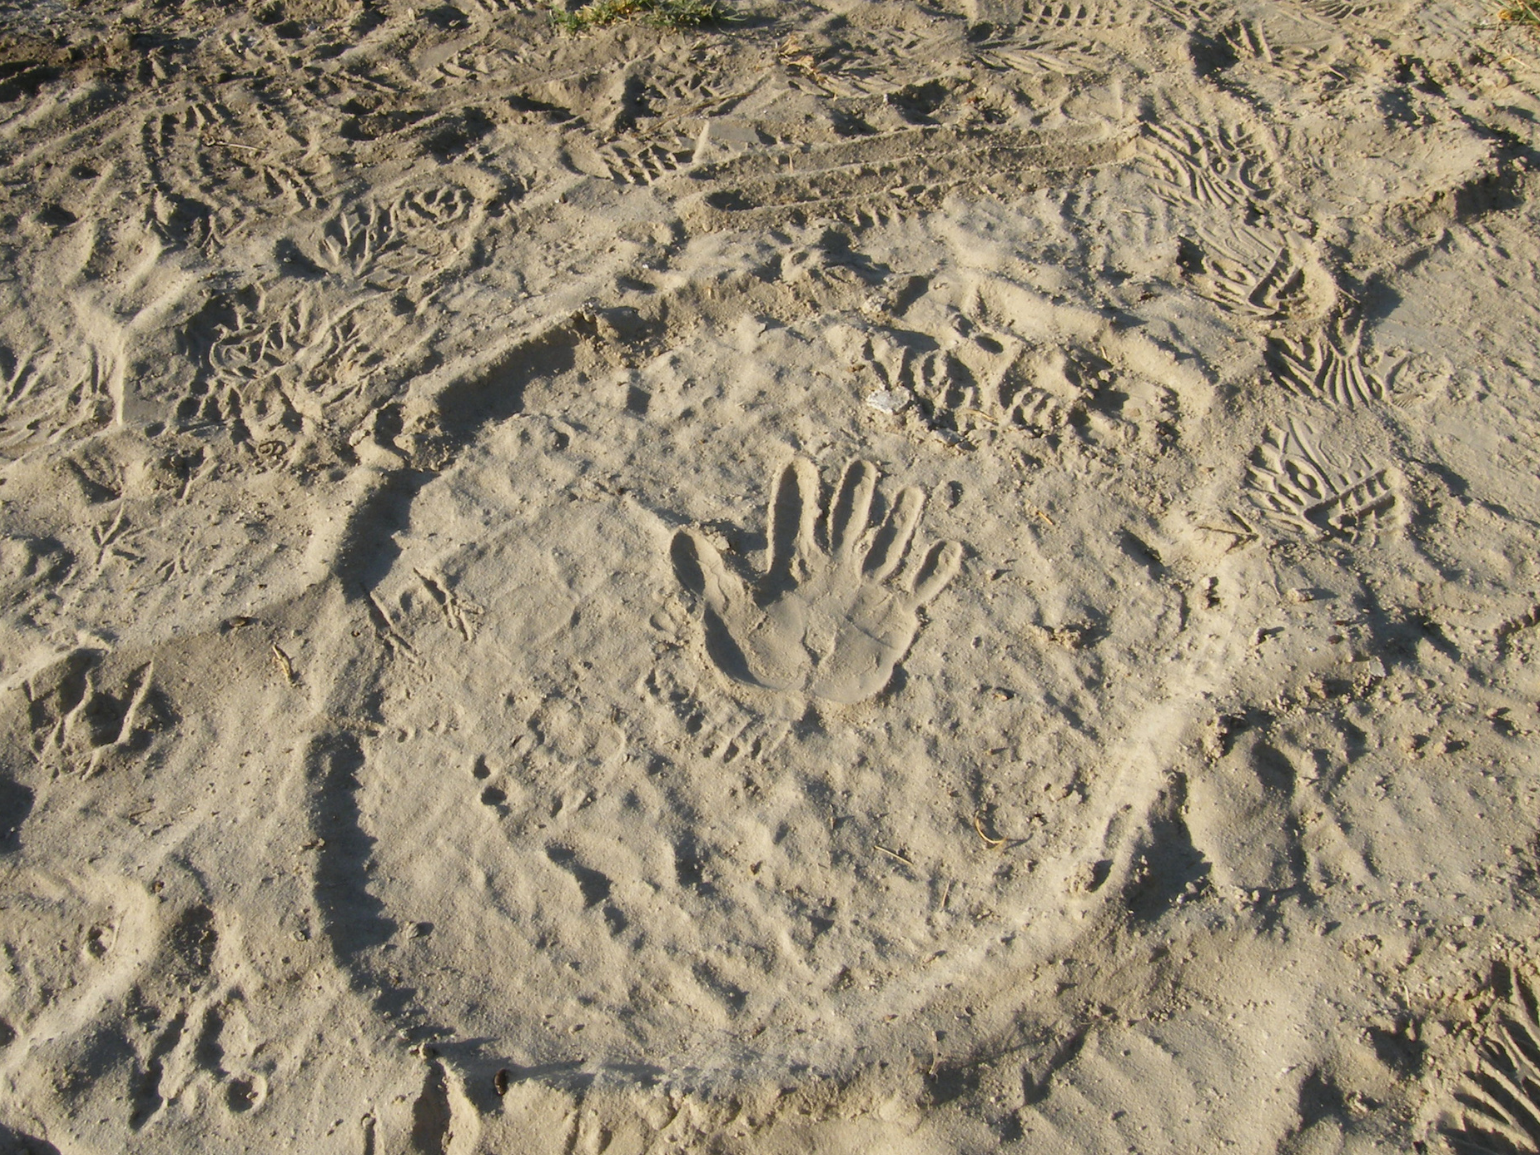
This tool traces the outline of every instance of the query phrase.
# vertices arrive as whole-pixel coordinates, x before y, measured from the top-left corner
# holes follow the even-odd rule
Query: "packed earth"
[[[1540,1151],[1540,207],[1540,37],[1493,0],[804,0],[564,7],[518,0],[0,0],[0,1152],[309,1152],[344,1155],[782,1153]]]

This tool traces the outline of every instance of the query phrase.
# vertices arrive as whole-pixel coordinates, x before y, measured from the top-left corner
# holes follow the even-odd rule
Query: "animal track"
[[[100,687],[100,671],[92,652],[79,649],[43,673],[23,684],[33,736],[32,747],[41,764],[85,762],[81,772],[88,777],[94,775],[112,754],[137,747],[146,728],[157,722],[153,683],[153,664],[147,664],[130,672],[115,693]]]
[[[40,345],[20,354],[0,344],[0,436],[9,451],[36,440],[85,435],[104,424],[110,404],[108,390],[112,369],[89,344],[75,348],[47,348]]]
[[[38,355],[43,352],[43,345],[18,352],[6,345],[0,345],[0,390],[4,390],[0,402],[0,417],[8,416],[13,406],[25,400],[38,384]]]
[[[462,186],[453,184],[442,186],[409,190],[398,199],[394,207],[395,218],[401,228],[410,235],[424,230],[439,230],[471,221],[477,218],[481,210],[474,193]]]
[[[206,357],[212,381],[195,381],[179,406],[178,417],[184,421],[221,421],[227,411],[258,422],[259,437],[274,436],[273,426],[287,425],[291,433],[300,427],[299,411],[283,379],[299,353],[317,334],[305,332],[311,326],[307,311],[302,308],[288,310],[280,320],[268,320],[239,309],[216,321],[208,335],[188,333],[189,344],[206,339],[208,346]],[[226,400],[222,406],[219,399],[222,392]]]
[[[999,387],[999,406],[1012,423],[1039,435],[1061,428],[1093,402],[1097,395],[1112,385],[1116,377],[1113,365],[1087,348],[1034,348],[1023,355],[1002,378]]]
[[[852,462],[821,511],[818,474],[810,463],[797,459],[781,472],[770,500],[768,523],[769,555],[766,571],[748,587],[699,533],[681,530],[671,548],[679,582],[704,601],[706,650],[722,672],[740,684],[842,704],[858,703],[884,690],[919,629],[919,612],[947,586],[959,569],[963,551],[957,543],[934,544],[917,564],[911,561],[903,585],[888,584],[904,562],[922,513],[923,495],[917,488],[902,489],[879,526],[874,515],[878,469],[863,461]]]
[[[129,1129],[137,1131],[153,1128],[167,1110],[191,1091],[206,1089],[231,1114],[239,1115],[259,1105],[266,1096],[267,1081],[261,1070],[266,1065],[251,1046],[251,1032],[242,991],[215,965],[219,944],[218,921],[209,906],[199,903],[186,908],[168,930],[159,959],[159,983],[130,988],[127,1000],[131,1020],[137,1028],[130,1043],[136,1053],[131,1069]]]
[[[212,1095],[234,1114],[259,1106],[266,1093],[268,1064],[260,1037],[251,1028],[240,986],[220,965],[219,918],[206,902],[173,897],[164,877],[153,883],[92,871],[79,877],[21,870],[8,879],[7,911],[0,937],[0,956],[6,960],[7,987],[0,995],[0,1045],[17,1041],[34,1065],[52,1042],[84,1021],[93,1022],[92,1035],[105,1049],[88,1074],[72,1080],[78,1094],[109,1083],[109,1108],[129,1131],[153,1132],[168,1111]]]
[[[354,277],[362,277],[372,270],[380,256],[401,244],[394,228],[389,209],[374,203],[366,202],[349,206],[326,223],[317,253],[317,263],[331,272]]]
[[[448,628],[459,634],[468,642],[474,639],[474,618],[482,612],[481,608],[466,601],[458,595],[450,581],[441,576],[436,577],[415,569],[416,575],[424,589],[441,610]]]
[[[1540,603],[1536,603],[1522,614],[1502,622],[1494,629],[1493,635],[1504,653],[1511,649],[1514,636],[1540,625]]]
[[[1392,525],[1399,508],[1390,470],[1362,458],[1339,464],[1312,444],[1316,432],[1308,425],[1291,420],[1288,432],[1270,431],[1258,452],[1260,463],[1252,467],[1248,478],[1256,501],[1267,513],[1315,537],[1336,537],[1356,539],[1365,533]]]
[[[572,876],[579,890],[585,910],[598,907],[612,935],[619,935],[629,925],[626,917],[611,900],[613,882],[606,874],[584,864],[575,851],[567,847],[552,845],[546,848],[546,855],[551,862]]]
[[[260,300],[252,303],[216,299],[187,325],[183,344],[207,366],[180,401],[176,415],[182,423],[229,422],[235,440],[290,442],[305,418],[320,420],[325,409],[335,413],[338,403],[358,390],[360,382],[385,356],[371,340],[400,326],[387,303],[377,298],[356,299],[349,305],[328,309],[324,299],[311,292],[283,303]]]
[[[683,685],[663,670],[655,669],[648,674],[643,687],[650,698],[659,703],[673,716],[689,738],[689,743],[704,757],[727,766],[741,757],[757,759],[773,753],[790,733],[790,725],[786,719],[764,717],[735,703],[709,703],[697,688]]]
[[[319,267],[340,276],[361,280],[383,272],[397,284],[445,272],[445,260],[452,261],[470,246],[472,233],[482,222],[485,213],[474,192],[456,183],[410,188],[386,202],[373,199],[356,202],[339,211],[324,224],[314,260]]]
[[[1345,329],[1340,321],[1317,335],[1296,343],[1280,338],[1270,339],[1267,360],[1282,384],[1292,392],[1304,397],[1343,407],[1368,405],[1385,400],[1386,390],[1383,381],[1365,368],[1359,354],[1359,334]]]
[[[537,813],[550,820],[565,812],[580,812],[593,803],[595,792],[625,763],[629,740],[621,719],[613,714],[597,719],[592,710],[556,695],[538,703],[525,720],[525,729],[510,742],[505,762],[478,757],[471,772],[480,803],[504,818],[511,815],[520,823]]]
[[[0,533],[0,603],[14,612],[20,611],[33,612],[52,597],[57,599],[57,591],[74,565],[74,558],[58,540]]]
[[[856,358],[882,385],[870,394],[868,405],[890,412],[903,412],[913,403],[928,427],[946,435],[984,432],[1005,435],[1021,430],[1036,438],[1056,434],[1071,426],[1085,439],[1153,450],[1171,444],[1178,434],[1179,399],[1167,383],[1157,378],[1120,369],[1099,352],[1073,341],[1039,344],[955,313],[948,324],[938,326],[930,333],[887,328],[860,331],[859,341],[840,341],[839,355]]]
[[[1495,987],[1500,1001],[1489,1015],[1486,1035],[1478,1049],[1479,1066],[1468,1074],[1454,1097],[1463,1108],[1458,1125],[1445,1124],[1444,1136],[1456,1151],[1473,1153],[1540,1151],[1540,1010],[1531,981],[1505,965],[1497,968]]]
[[[1028,347],[1009,334],[980,330],[959,316],[953,330],[934,337],[926,333],[889,328],[857,332],[847,354],[871,372],[890,399],[885,404],[895,413],[914,398],[928,417],[959,429],[970,426],[969,416],[993,420],[1016,413],[1020,394],[1031,387],[1016,372]]]

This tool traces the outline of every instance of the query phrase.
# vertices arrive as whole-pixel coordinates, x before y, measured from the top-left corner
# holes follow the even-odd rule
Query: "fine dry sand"
[[[745,0],[737,23],[683,34],[634,23],[568,36],[532,1],[8,2],[0,15],[0,1152],[585,1153],[1540,1151],[1539,643],[1540,45],[1480,0]]]

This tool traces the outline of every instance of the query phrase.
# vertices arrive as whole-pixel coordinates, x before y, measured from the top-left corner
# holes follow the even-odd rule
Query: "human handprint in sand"
[[[714,663],[738,683],[848,705],[868,699],[885,688],[919,632],[920,611],[948,585],[959,570],[963,550],[957,542],[939,542],[904,566],[923,510],[924,494],[913,486],[902,489],[881,516],[877,499],[878,469],[867,461],[851,461],[826,504],[820,501],[819,475],[809,462],[798,459],[787,465],[776,480],[768,511],[768,565],[765,572],[747,584],[697,531],[681,530],[673,539],[672,558],[679,582],[703,601],[707,652]]]

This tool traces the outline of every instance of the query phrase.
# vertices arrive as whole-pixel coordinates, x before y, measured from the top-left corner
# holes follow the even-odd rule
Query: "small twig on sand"
[[[994,849],[1001,847],[1006,843],[1007,839],[1000,837],[992,838],[984,831],[980,814],[976,813],[973,817],[973,825],[976,832],[987,848]]]
[[[275,659],[289,686],[297,685],[298,679],[291,660],[287,654],[274,641],[270,646]]]
[[[224,138],[207,136],[202,139],[202,143],[206,146],[218,146],[226,148],[257,153],[264,151],[261,147],[239,144]]]

